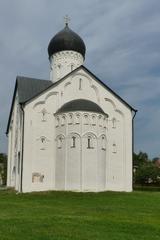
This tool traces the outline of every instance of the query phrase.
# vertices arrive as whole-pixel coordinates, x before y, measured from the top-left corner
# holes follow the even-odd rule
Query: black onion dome
[[[68,102],[61,107],[57,112],[58,114],[61,113],[76,111],[86,111],[99,113],[103,114],[108,115],[106,114],[105,114],[101,107],[99,106],[95,103],[91,101],[83,99],[78,99],[76,100],[75,100]]]
[[[86,49],[84,42],[78,34],[77,34],[69,28],[67,24],[66,24],[65,28],[61,31],[56,34],[51,40],[48,46],[48,53],[50,58],[54,53],[55,53],[66,50],[70,50],[78,52],[84,57],[85,57],[85,53]]]

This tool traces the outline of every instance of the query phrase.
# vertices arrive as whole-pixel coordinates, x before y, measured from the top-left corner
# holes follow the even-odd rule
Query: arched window
[[[41,140],[42,144],[45,143],[46,139],[47,138],[43,136],[39,139]]]
[[[46,144],[46,137],[45,136],[41,136],[40,139],[41,144],[40,149],[41,150],[45,150]]]
[[[93,143],[93,138],[90,136],[88,136],[87,139],[87,149],[93,149],[94,148]]]
[[[91,148],[91,139],[92,138],[88,137],[87,142],[88,145],[87,148]]]
[[[74,136],[72,136],[71,141],[71,148],[75,148],[76,146],[76,137]]]

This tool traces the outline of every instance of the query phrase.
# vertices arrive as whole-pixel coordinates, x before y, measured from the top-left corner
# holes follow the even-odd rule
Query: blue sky
[[[7,140],[5,133],[16,76],[21,75],[38,78],[49,79],[49,64],[47,52],[48,44],[53,35],[63,28],[64,24],[63,17],[67,14],[71,17],[70,27],[82,37],[85,42],[87,48],[85,64],[91,71],[129,103],[138,110],[135,122],[135,149],[138,153],[139,150],[147,152],[151,158],[160,155],[160,78],[160,0],[67,0],[13,0],[0,0],[0,82],[1,86],[0,91],[0,152],[7,152]]]

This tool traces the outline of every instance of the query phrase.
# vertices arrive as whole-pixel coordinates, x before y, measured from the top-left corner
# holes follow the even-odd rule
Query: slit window
[[[42,122],[45,122],[46,120],[46,116],[47,112],[46,109],[42,109],[41,114],[42,112]]]
[[[92,137],[88,137],[87,140],[87,149],[93,149],[93,141]]]
[[[102,136],[102,150],[106,150],[106,140],[104,136]]]
[[[111,152],[116,153],[117,153],[117,146],[115,142],[114,141],[112,148],[113,146],[113,151]]]
[[[74,135],[71,140],[71,148],[75,148],[76,146],[76,137]]]
[[[82,90],[82,79],[80,77],[79,82],[79,90]]]
[[[114,117],[112,120],[112,128],[116,129],[114,128],[116,128],[116,119]]]
[[[62,147],[62,137],[59,137],[58,140],[58,148],[61,149]]]
[[[46,142],[46,137],[45,136],[41,136],[40,138],[41,144],[40,150],[45,150]]]
[[[87,140],[88,148],[91,148],[91,138],[88,138]]]

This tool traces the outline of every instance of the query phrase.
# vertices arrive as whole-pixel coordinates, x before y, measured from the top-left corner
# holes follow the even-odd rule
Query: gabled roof
[[[35,96],[40,93],[47,88],[53,84],[53,82],[52,81],[36,79],[34,78],[30,78],[26,77],[18,76],[16,82],[17,80],[17,88],[19,100],[19,103],[23,103],[31,99]]]
[[[65,79],[77,71],[81,69],[85,70],[87,72],[99,83],[109,91],[115,96],[129,108],[133,111],[136,112],[138,111],[135,109],[124,100],[110,88],[98,78],[92,72],[88,70],[85,66],[81,65],[81,66],[71,72],[58,81],[54,83],[51,81],[47,80],[43,80],[32,78],[17,76],[15,88],[12,103],[9,117],[6,134],[8,133],[9,127],[10,122],[13,109],[14,102],[17,91],[18,91],[19,101],[20,104],[22,104],[26,103],[34,98],[38,96],[42,93],[54,86],[56,86],[62,82]]]
[[[71,72],[66,75],[62,78],[56,82],[52,83],[54,82],[48,81],[51,82],[51,85],[49,86],[41,92],[34,96],[33,98],[36,97],[43,92],[44,92],[50,88],[54,86],[56,86],[62,82],[68,77],[79,70],[82,69],[87,72],[99,83],[110,92],[115,96],[124,104],[133,111],[136,112],[138,111],[134,108],[123,99],[115,92],[103,82],[88,69],[83,65],[81,65],[81,66],[75,69]],[[25,101],[26,102],[32,99],[32,98]]]
[[[10,122],[13,109],[15,99],[16,95],[17,91],[18,93],[18,100],[20,104],[22,104],[31,99],[42,92],[47,88],[53,84],[51,81],[47,80],[43,80],[32,78],[20,76],[17,76],[16,81],[13,97],[12,102],[11,108],[8,121],[7,127],[6,134],[8,133],[9,127]]]

